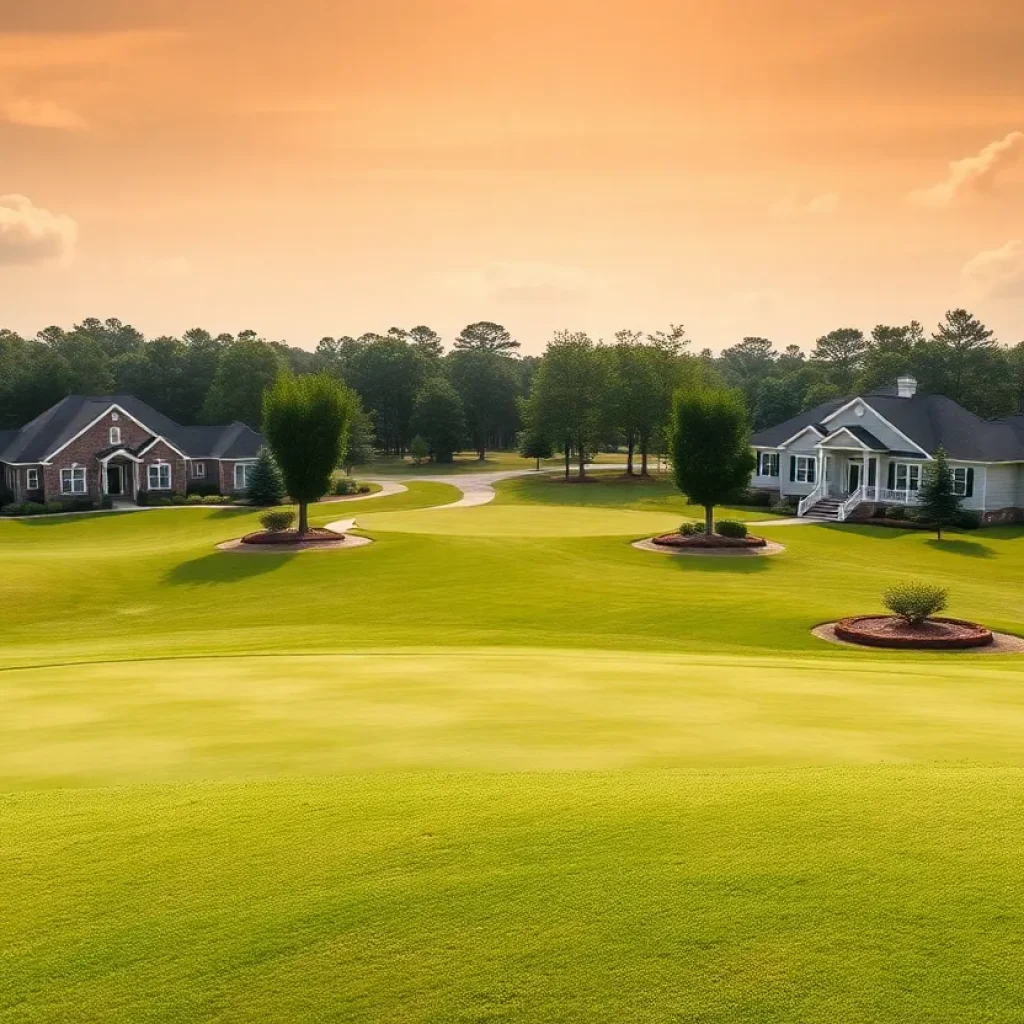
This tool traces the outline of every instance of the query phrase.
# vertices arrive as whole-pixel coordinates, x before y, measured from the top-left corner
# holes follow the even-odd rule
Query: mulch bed
[[[759,548],[767,546],[767,541],[761,537],[750,535],[743,537],[727,537],[716,534],[695,534],[685,535],[678,533],[669,533],[652,538],[652,542],[656,545],[673,548],[720,549],[724,548],[741,549]]]
[[[718,540],[731,542],[726,544],[716,543],[707,543],[707,538],[702,538],[706,543],[680,543],[676,541],[693,541],[702,535],[696,535],[684,538],[678,534],[668,534],[662,536],[633,542],[632,546],[641,550],[657,552],[662,554],[704,557],[735,557],[746,558],[779,554],[785,550],[783,545],[760,538],[714,538]],[[672,543],[666,542],[664,538],[677,538]],[[742,543],[745,541],[753,541],[756,543]]]
[[[833,631],[837,639],[864,646],[900,649],[931,650],[956,650],[986,646],[993,643],[993,634],[987,628],[969,621],[943,617],[934,617],[917,626],[909,625],[900,617],[872,615],[847,618],[833,624]]]
[[[305,534],[301,535],[295,530],[273,531],[259,531],[245,535],[241,539],[242,543],[249,544],[284,546],[293,546],[301,544],[329,543],[344,540],[344,536],[328,529],[314,527],[307,530]]]

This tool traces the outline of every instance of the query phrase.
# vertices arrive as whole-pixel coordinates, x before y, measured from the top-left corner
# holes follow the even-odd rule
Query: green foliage
[[[339,496],[351,495],[357,493],[358,489],[358,484],[354,479],[348,476],[344,476],[335,480],[333,491],[334,495]]]
[[[429,455],[429,449],[426,441],[422,436],[416,435],[412,440],[410,446],[410,455],[415,465],[420,465]]]
[[[252,504],[258,506],[271,506],[279,504],[284,499],[285,489],[279,469],[269,448],[263,446],[260,451],[257,461],[249,476],[249,486],[246,493],[247,500]]]
[[[772,504],[770,510],[775,514],[789,517],[795,515],[798,507],[789,500],[785,498],[781,498]]]
[[[282,475],[287,492],[299,507],[299,532],[303,534],[308,530],[308,504],[317,500],[330,490],[332,477],[344,454],[348,427],[353,408],[352,395],[332,377],[322,374],[299,377],[283,374],[264,396],[263,411],[264,432]]]
[[[724,537],[731,538],[742,538],[747,536],[748,531],[747,527],[744,523],[733,520],[721,520],[717,522],[715,529],[716,533]]]
[[[940,586],[919,582],[903,582],[890,587],[883,595],[883,604],[895,615],[904,619],[909,625],[916,626],[946,608],[948,597],[948,590]]]
[[[906,506],[890,506],[885,508],[884,513],[884,517],[888,519],[900,521],[908,518]]]
[[[415,431],[417,438],[425,443],[427,452],[435,462],[444,463],[451,462],[455,452],[461,448],[466,432],[466,422],[459,394],[449,381],[440,376],[435,376],[426,382],[417,397],[413,410],[411,429]]]
[[[263,513],[259,518],[261,524],[267,532],[281,532],[289,529],[294,524],[296,516],[293,509],[274,509]]]
[[[953,475],[948,463],[944,448],[940,446],[935,453],[933,462],[926,464],[923,478],[918,495],[917,519],[935,528],[937,532],[937,537],[941,540],[943,528],[956,526],[961,518],[962,510],[962,498],[955,493]]]
[[[467,325],[453,342],[453,350],[461,352],[470,351],[509,355],[514,354],[521,344],[512,338],[507,328],[495,323],[483,321]]]
[[[713,532],[713,506],[724,502],[747,484],[756,460],[750,445],[750,428],[742,399],[737,392],[722,388],[702,390],[679,390],[674,401],[671,444],[673,477],[677,487],[693,502],[704,507],[707,533]]]
[[[341,465],[347,474],[351,475],[353,468],[372,462],[374,457],[374,434],[372,414],[364,410],[360,398],[353,393],[353,408],[350,420],[346,449]]]
[[[681,535],[686,536],[702,535],[706,532],[704,523],[686,520],[681,524],[678,531]]]
[[[528,427],[517,436],[517,452],[522,457],[536,460],[536,468],[540,470],[540,461],[552,458],[554,454],[554,446],[549,437],[536,427]]]
[[[249,332],[244,332],[238,338],[223,346],[219,353],[216,370],[204,403],[202,415],[206,423],[219,424],[240,421],[257,429],[261,421],[262,398],[264,391],[272,386],[284,366],[280,355],[270,344]]]
[[[502,425],[516,422],[518,415],[517,402],[519,387],[514,361],[504,351],[473,347],[457,348],[445,361],[447,373],[459,396],[465,419],[465,428],[470,434],[474,448],[482,460],[498,436]]]

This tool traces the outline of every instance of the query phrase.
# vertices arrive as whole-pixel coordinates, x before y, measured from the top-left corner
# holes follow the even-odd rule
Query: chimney
[[[902,375],[897,380],[897,395],[901,398],[913,398],[917,391],[918,383],[914,376],[907,375]]]

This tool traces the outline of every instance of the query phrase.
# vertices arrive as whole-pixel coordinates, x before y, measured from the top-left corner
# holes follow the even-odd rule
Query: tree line
[[[605,343],[575,331],[556,332],[542,357],[519,355],[520,344],[500,323],[482,322],[466,325],[447,350],[439,334],[425,325],[357,336],[323,337],[313,351],[262,338],[254,331],[215,335],[200,328],[151,339],[119,320],[87,319],[67,330],[51,326],[30,339],[0,328],[0,429],[19,427],[68,394],[132,393],[181,424],[244,422],[259,429],[263,395],[285,371],[295,376],[324,373],[344,383],[358,398],[349,429],[349,460],[358,465],[370,446],[390,455],[409,451],[414,443],[439,461],[468,445],[479,453],[520,443],[526,450],[556,450],[579,461],[595,447],[621,445],[628,449],[631,469],[646,473],[648,459],[667,450],[672,395],[680,387],[726,386],[741,392],[755,429],[780,421],[828,399],[889,384],[902,373],[913,373],[923,390],[943,394],[988,418],[1024,410],[1024,343],[1005,347],[971,312],[952,309],[929,335],[919,323],[833,330],[817,339],[809,355],[794,344],[781,349],[763,337],[747,337],[719,354],[696,350],[680,324],[650,333],[626,328]]]

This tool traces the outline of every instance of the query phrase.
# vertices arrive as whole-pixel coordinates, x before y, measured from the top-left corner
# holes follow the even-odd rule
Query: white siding
[[[889,448],[895,450],[916,450],[906,437],[889,426],[864,402],[858,401],[827,422],[822,424],[831,432],[843,426],[859,426],[867,430],[876,437]],[[863,409],[863,415],[857,416],[857,408]]]
[[[975,466],[975,485],[973,498],[964,500],[964,507],[987,511],[1016,506],[1018,494],[1017,479],[1018,474],[1016,465],[999,464],[980,467]]]

